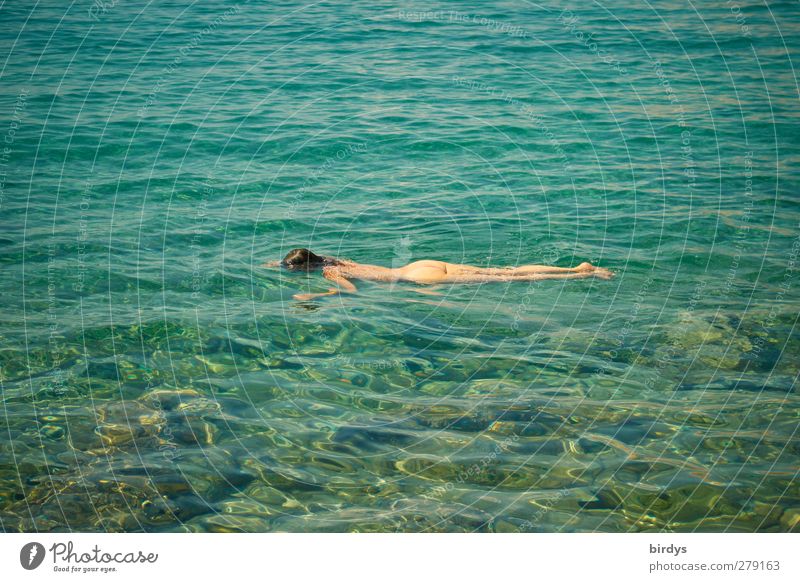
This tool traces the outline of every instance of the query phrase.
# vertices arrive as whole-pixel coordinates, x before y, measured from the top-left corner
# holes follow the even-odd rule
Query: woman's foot
[[[604,279],[611,279],[615,274],[608,269],[597,267],[588,262],[584,262],[579,265],[575,268],[575,271],[581,273],[591,273],[593,276]]]
[[[600,278],[608,280],[614,277],[614,273],[607,269],[603,268],[595,267],[592,272],[594,276]]]

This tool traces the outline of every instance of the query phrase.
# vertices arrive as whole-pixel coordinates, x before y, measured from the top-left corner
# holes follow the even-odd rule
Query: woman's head
[[[331,263],[329,258],[317,255],[305,248],[300,248],[291,250],[280,263],[286,268],[294,270],[308,270],[321,267]]]

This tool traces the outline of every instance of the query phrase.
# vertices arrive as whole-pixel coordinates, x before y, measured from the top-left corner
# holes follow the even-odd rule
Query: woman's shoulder
[[[355,263],[343,261],[337,261],[336,263],[324,266],[323,269],[323,273],[328,273],[341,272],[345,271],[357,265]]]

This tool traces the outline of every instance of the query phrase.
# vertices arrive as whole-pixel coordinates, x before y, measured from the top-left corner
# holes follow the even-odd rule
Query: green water
[[[8,4],[1,6],[0,190],[0,388],[0,524],[5,531],[789,531],[800,527],[799,238],[800,122],[795,64],[800,54],[800,11],[796,3],[666,2],[545,5],[521,1],[393,5],[389,3],[146,3],[140,1]],[[420,294],[414,285],[359,282],[359,293],[303,304],[292,294],[328,288],[320,274],[294,274],[258,267],[298,246],[389,267],[424,258],[491,266],[543,263],[571,266],[587,260],[617,272],[615,279],[441,287],[438,295]]]

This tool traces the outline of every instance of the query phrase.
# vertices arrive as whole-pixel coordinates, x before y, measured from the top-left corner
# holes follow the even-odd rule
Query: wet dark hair
[[[280,263],[285,267],[294,270],[309,270],[339,263],[336,259],[329,257],[317,255],[308,249],[302,248],[298,248],[290,251]]]

